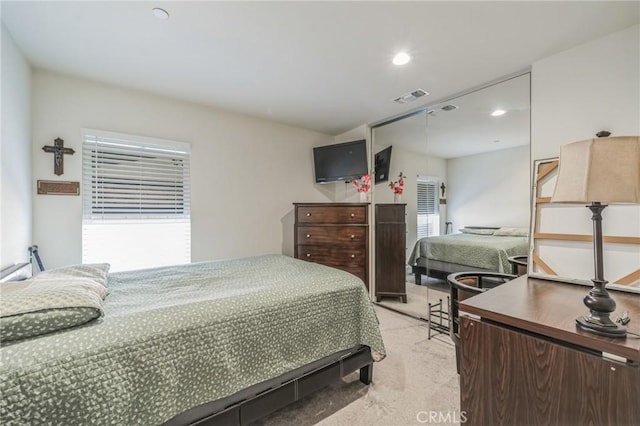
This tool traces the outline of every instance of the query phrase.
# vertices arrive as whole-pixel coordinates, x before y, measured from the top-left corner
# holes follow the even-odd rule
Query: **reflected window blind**
[[[89,130],[83,130],[83,263],[107,262],[112,264],[112,270],[123,270],[190,262],[190,145],[179,142],[163,141],[142,137]]]
[[[439,206],[438,190],[439,182],[437,178],[419,176],[417,180],[417,237],[418,239],[430,236],[440,235]]]

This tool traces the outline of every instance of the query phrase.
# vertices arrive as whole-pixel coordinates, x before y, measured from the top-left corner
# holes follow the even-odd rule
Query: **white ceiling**
[[[528,145],[530,141],[530,74],[527,73],[454,98],[445,102],[430,105],[428,109],[417,114],[374,128],[374,142],[377,146],[376,150],[390,145],[399,146],[406,150],[427,155],[448,159]],[[495,117],[490,114],[498,108],[507,112],[503,115]],[[450,105],[457,106],[455,110],[446,111],[441,108]]]
[[[180,1],[108,2],[2,1],[2,20],[29,61],[36,67],[205,104],[335,135],[361,125],[394,116],[527,67],[539,59],[640,22],[640,2],[309,2],[198,2]],[[425,89],[432,94],[406,106],[391,100],[418,88]],[[406,49],[414,60],[402,68],[390,64],[393,53]],[[152,16],[151,7],[163,6],[172,16],[164,22]]]

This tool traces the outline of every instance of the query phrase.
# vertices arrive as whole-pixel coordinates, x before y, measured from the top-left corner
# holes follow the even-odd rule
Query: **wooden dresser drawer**
[[[328,245],[299,245],[297,250],[298,254],[298,258],[305,260],[324,264],[330,266],[360,266],[365,264],[365,249],[364,245],[359,246],[352,249],[343,247],[336,247]]]
[[[367,272],[364,265],[348,264],[336,264],[330,261],[325,260],[319,261],[317,258],[314,262],[311,258],[301,257],[301,259],[306,259],[310,261],[328,266],[348,272],[356,276],[364,281],[367,286]]]
[[[298,206],[296,210],[297,213],[296,222],[307,224],[315,223],[320,224],[367,224],[367,207],[365,206]]]
[[[405,211],[406,207],[406,204],[377,204],[375,207],[375,219],[376,223],[397,223],[406,224],[406,215]]]
[[[367,228],[362,226],[299,226],[297,229],[297,242],[300,244],[344,244],[348,246],[355,244],[364,244],[367,236]]]
[[[338,265],[334,266],[331,266],[336,268],[350,273],[356,276],[364,281],[366,286],[367,279],[366,276],[366,272],[364,266],[351,266]]]
[[[361,278],[368,289],[369,265],[369,231],[368,214],[370,206],[368,203],[295,203],[294,256],[299,259],[310,261],[343,270]]]

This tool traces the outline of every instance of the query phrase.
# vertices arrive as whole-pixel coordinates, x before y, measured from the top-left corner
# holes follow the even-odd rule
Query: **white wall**
[[[528,227],[530,214],[530,159],[529,146],[519,147],[447,160],[447,169],[448,183],[446,192],[448,215],[447,221],[453,222],[453,232],[465,226],[503,226]]]
[[[407,258],[413,248],[417,239],[417,176],[432,176],[446,182],[448,172],[446,160],[440,158],[428,156],[403,149],[397,145],[393,145],[392,149],[389,176],[390,181],[396,181],[399,173],[402,172],[406,176],[404,189],[401,199],[401,203],[406,203],[407,225]],[[392,190],[388,187],[389,181],[375,185],[375,203],[394,203],[394,196]],[[440,205],[441,233],[444,233],[444,224],[446,216],[446,206]],[[378,152],[388,146],[376,145],[374,151]]]
[[[629,135],[640,135],[640,25],[632,27],[535,62],[532,67],[532,160],[559,156],[560,145],[594,137],[597,132],[604,129],[612,132],[612,136]],[[591,278],[593,274],[593,261],[591,248],[566,243],[561,247],[557,244],[552,255],[543,259],[564,276],[580,278]],[[636,245],[620,245],[610,244],[605,246],[605,276],[611,281],[637,269],[640,264],[640,247]],[[607,235],[640,236],[640,207],[626,207],[619,209],[606,209],[603,214],[603,232]],[[560,230],[570,223],[573,233],[592,234],[590,216],[585,208],[585,213],[574,221],[570,218],[563,219],[562,223],[548,224]],[[626,266],[615,262],[621,257],[627,258]]]
[[[311,147],[332,142],[332,137],[315,132],[189,103],[57,74],[42,70],[35,70],[33,76],[33,179],[50,179],[81,181],[81,150],[80,128],[90,128],[192,143],[192,261],[275,253],[293,254],[293,201],[329,201],[314,185]],[[81,230],[82,214],[81,197],[36,195],[34,187],[34,241],[38,243],[47,268],[81,262]],[[75,156],[65,156],[65,174],[59,178],[53,175],[52,155],[41,151],[41,146],[52,142],[55,137],[63,138],[66,145],[76,150]]]
[[[536,62],[532,66],[532,160],[558,156],[560,145],[593,137],[602,129],[612,131],[612,135],[640,135],[640,26],[635,26]]]
[[[31,156],[31,68],[15,44],[11,36],[2,23],[1,59],[2,65],[1,90],[1,137],[0,162],[1,166],[0,221],[0,269],[13,264],[28,261],[27,249],[32,242]]]

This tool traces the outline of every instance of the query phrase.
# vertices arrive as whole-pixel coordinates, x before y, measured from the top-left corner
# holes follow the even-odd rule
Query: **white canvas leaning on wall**
[[[558,158],[534,161],[533,177],[530,261],[528,272],[530,276],[592,286],[590,279],[594,276],[593,244],[592,240],[593,230],[590,210],[581,204],[550,203],[556,181]],[[606,288],[631,292],[640,293],[640,206],[632,205],[610,205],[603,211],[604,259],[604,274],[609,283]]]

